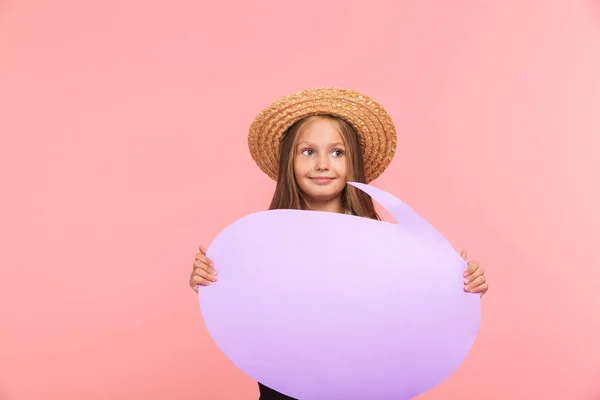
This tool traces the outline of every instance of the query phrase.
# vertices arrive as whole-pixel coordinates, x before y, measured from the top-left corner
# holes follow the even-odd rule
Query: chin
[[[308,193],[307,195],[311,200],[323,203],[331,201],[339,197],[339,194],[333,194],[329,195],[319,194]]]
[[[325,202],[333,200],[341,196],[342,194],[342,190],[333,190],[327,189],[329,190],[309,190],[305,192],[307,196],[316,201],[321,202]]]

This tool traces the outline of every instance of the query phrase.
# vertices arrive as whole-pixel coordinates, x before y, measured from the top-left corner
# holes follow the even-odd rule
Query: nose
[[[322,154],[322,155],[318,157],[317,162],[316,169],[320,171],[325,171],[329,170],[330,167],[329,160],[328,156],[326,154]]]

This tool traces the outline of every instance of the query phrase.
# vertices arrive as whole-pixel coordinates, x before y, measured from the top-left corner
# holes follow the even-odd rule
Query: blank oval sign
[[[214,262],[219,275],[217,283],[199,289],[201,312],[210,335],[227,357],[252,378],[278,391],[300,400],[409,399],[427,391],[446,379],[460,366],[470,350],[479,328],[480,316],[480,295],[463,292],[463,274],[467,265],[441,234],[406,205],[388,193],[365,184],[351,183],[380,203],[397,220],[396,224],[347,215],[297,210],[272,210],[248,215],[224,229],[214,240],[207,254]]]

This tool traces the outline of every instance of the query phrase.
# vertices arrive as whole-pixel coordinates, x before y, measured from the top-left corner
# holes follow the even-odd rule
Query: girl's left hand
[[[481,267],[479,262],[474,260],[470,261],[467,261],[467,253],[465,249],[461,253],[462,258],[467,262],[468,267],[464,274],[464,281],[465,285],[464,290],[471,293],[480,293],[480,298],[486,293],[488,289],[488,285],[485,278],[484,273],[484,269]]]

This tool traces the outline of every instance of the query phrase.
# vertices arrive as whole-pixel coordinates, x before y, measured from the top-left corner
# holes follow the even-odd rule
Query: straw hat
[[[389,165],[393,158],[396,148],[396,130],[390,117],[383,107],[366,95],[352,90],[331,87],[329,88],[313,88],[288,95],[278,100],[263,110],[255,119],[249,128],[248,143],[251,155],[254,160],[261,170],[274,180],[277,180],[281,139],[288,128],[301,119],[312,115],[327,114],[339,117],[349,123],[358,133],[364,158],[366,179],[367,183],[379,177]]]

